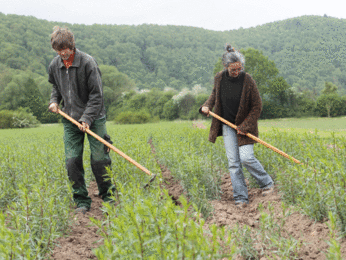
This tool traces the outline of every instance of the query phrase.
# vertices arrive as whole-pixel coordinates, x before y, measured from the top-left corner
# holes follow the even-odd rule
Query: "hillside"
[[[144,24],[139,26],[113,25],[85,25],[50,22],[32,17],[13,15],[0,14],[0,66],[3,72],[7,68],[31,71],[46,78],[47,68],[55,54],[50,47],[50,35],[52,28],[56,25],[69,27],[75,34],[77,47],[95,57],[99,64],[112,65],[135,81],[137,89],[156,87],[160,89],[171,87],[178,90],[187,87],[192,88],[196,83],[211,89],[213,67],[222,53],[224,44],[228,42],[240,49],[251,47],[261,50],[270,59],[274,60],[282,76],[294,87],[299,91],[304,90],[311,90],[318,94],[323,87],[325,81],[330,81],[337,85],[341,94],[346,94],[346,71],[345,42],[346,20],[328,17],[312,16],[304,16],[267,24],[253,28],[219,32],[198,28],[182,26],[163,26]],[[1,73],[0,78],[0,93],[8,82],[4,78],[7,73]]]
[[[295,87],[299,90],[307,89],[314,90],[318,92],[323,89],[325,81],[330,81],[337,85],[342,89],[342,93],[346,95],[346,37],[345,33],[346,29],[346,19],[339,19],[330,17],[310,16],[303,16],[267,24],[253,28],[247,29],[234,30],[227,33],[236,45],[243,48],[252,47],[263,51],[264,54],[274,61],[281,74],[287,81],[291,85]]]

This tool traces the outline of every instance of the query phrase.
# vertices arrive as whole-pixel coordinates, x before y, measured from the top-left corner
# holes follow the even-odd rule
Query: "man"
[[[242,169],[242,164],[247,168],[249,172],[256,180],[259,185],[263,190],[263,195],[273,192],[274,186],[274,182],[254,155],[253,148],[255,141],[245,135],[250,133],[258,137],[258,125],[257,121],[260,115],[262,107],[261,99],[255,82],[250,75],[244,72],[244,66],[245,60],[242,54],[235,50],[228,44],[226,50],[223,56],[223,64],[225,69],[216,75],[214,81],[214,87],[212,93],[206,102],[202,106],[199,112],[208,115],[210,110],[214,108],[214,113],[222,117],[228,121],[238,126],[237,131],[213,117],[208,141],[215,143],[217,136],[223,136],[229,167],[234,195],[235,204],[240,208],[245,207],[248,202],[248,193]]]
[[[106,122],[104,102],[101,78],[101,73],[95,60],[89,55],[75,48],[75,42],[73,33],[67,28],[54,27],[54,30],[51,36],[51,45],[58,55],[54,58],[49,66],[49,82],[53,85],[50,102],[49,110],[55,113],[58,113],[59,104],[62,103],[62,111],[81,123],[82,126],[79,128],[65,118],[62,119],[64,130],[64,138],[66,165],[69,179],[73,182],[73,198],[77,206],[76,212],[81,212],[84,214],[90,209],[91,203],[91,199],[88,195],[84,179],[83,156],[83,146],[86,129],[89,129],[105,139],[109,139],[106,129]],[[115,188],[108,179],[106,175],[106,167],[110,167],[111,161],[109,154],[109,150],[100,142],[93,137],[88,135],[91,153],[91,167],[96,180],[101,198],[105,201],[111,201],[110,197]]]

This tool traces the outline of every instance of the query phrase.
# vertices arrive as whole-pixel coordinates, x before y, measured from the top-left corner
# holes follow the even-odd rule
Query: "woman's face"
[[[64,49],[60,51],[56,51],[59,56],[60,56],[62,60],[66,60],[73,54],[73,50],[72,50],[68,48]]]
[[[230,76],[235,78],[238,77],[242,69],[242,66],[240,62],[234,62],[236,63],[231,63],[228,68],[227,67]]]

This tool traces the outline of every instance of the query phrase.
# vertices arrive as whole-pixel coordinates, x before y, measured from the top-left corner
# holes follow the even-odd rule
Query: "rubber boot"
[[[72,183],[73,193],[73,198],[78,207],[80,207],[84,206],[88,208],[90,208],[91,204],[91,199],[88,195],[88,192],[86,188],[84,177],[84,173],[83,162],[82,157],[74,157],[76,158],[72,158],[66,159],[66,166],[68,174],[69,179],[73,184]]]
[[[110,158],[109,160],[96,161],[91,158],[91,167],[97,183],[99,191],[99,196],[105,201],[110,201],[111,191],[112,191],[114,195],[115,189],[115,187],[111,182],[109,179],[109,176],[107,176],[107,172],[106,167],[111,167],[111,162]]]

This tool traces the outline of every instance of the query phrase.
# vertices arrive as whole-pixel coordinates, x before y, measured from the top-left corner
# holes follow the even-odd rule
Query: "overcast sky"
[[[237,29],[241,27],[248,28],[267,23],[305,15],[317,15],[322,16],[326,14],[333,17],[346,19],[346,0],[326,0],[328,1],[309,0],[209,0],[95,0],[0,0],[0,12],[7,14],[30,15],[40,19],[44,19],[50,21],[55,21],[90,25],[95,23],[99,24],[134,25],[144,24],[175,25],[180,25],[198,27],[218,31]]]

